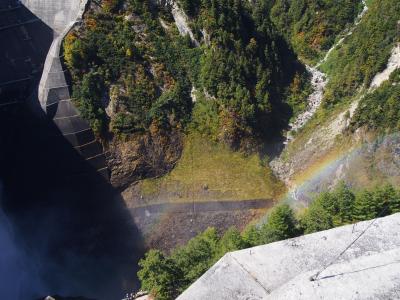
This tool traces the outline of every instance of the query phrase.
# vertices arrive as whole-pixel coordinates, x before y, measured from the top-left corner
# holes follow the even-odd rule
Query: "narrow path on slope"
[[[240,210],[261,209],[268,208],[272,207],[275,203],[275,201],[271,199],[253,199],[251,200],[229,201],[215,201],[187,203],[170,203],[154,204],[142,207],[132,208],[130,210],[133,215],[137,217],[144,217],[149,216],[153,214],[172,213],[201,212],[210,212],[227,211]]]

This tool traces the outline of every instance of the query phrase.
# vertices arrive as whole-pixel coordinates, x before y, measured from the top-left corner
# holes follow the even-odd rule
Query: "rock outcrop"
[[[386,68],[381,72],[375,75],[373,79],[371,84],[370,89],[375,89],[379,87],[384,81],[388,80],[393,71],[400,67],[400,42],[397,46],[392,49],[391,55],[388,61]]]
[[[135,135],[124,139],[114,138],[108,146],[108,160],[111,176],[110,180],[113,185],[118,188],[125,188],[141,179],[161,176],[165,174],[173,168],[180,157],[183,148],[182,137],[182,133],[177,130],[165,131],[152,126],[147,134],[139,135]],[[136,198],[131,195],[127,198]]]

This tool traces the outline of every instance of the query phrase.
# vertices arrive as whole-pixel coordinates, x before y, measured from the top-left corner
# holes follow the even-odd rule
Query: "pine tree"
[[[322,206],[319,202],[314,202],[308,209],[300,220],[301,226],[305,234],[316,232],[333,228],[333,222],[332,215],[326,210]]]
[[[335,198],[336,198],[338,210],[338,216],[337,214],[338,219],[336,219],[337,225],[346,224],[351,223],[352,219],[354,202],[355,200],[355,196],[352,192],[344,182],[341,182],[335,190],[334,193]]]
[[[364,190],[356,195],[355,204],[354,202],[353,219],[356,221],[360,221],[369,220],[375,218],[377,214],[377,206],[376,199],[373,194],[373,193],[367,190]]]
[[[399,213],[400,211],[400,191],[398,190],[397,190],[393,198],[391,198],[390,203],[390,213],[394,214],[395,213]]]
[[[183,272],[185,280],[190,283],[197,279],[199,277],[210,267],[214,264],[217,251],[218,236],[215,228],[209,228],[188,242],[186,246],[177,249],[171,256],[177,265]]]
[[[317,203],[332,216],[337,214],[338,212],[338,204],[333,193],[329,192],[326,191],[319,194],[317,198],[314,201],[314,203]]]
[[[146,254],[144,259],[140,260],[139,265],[141,269],[138,273],[142,288],[148,291],[158,299],[162,300],[173,299],[178,296],[180,291],[179,284],[182,278],[182,273],[176,265],[170,258],[166,257],[159,250],[150,250]]]
[[[260,230],[257,229],[256,226],[252,225],[249,225],[245,230],[242,235],[244,240],[249,246],[249,247],[253,247],[261,244],[260,237]]]
[[[217,252],[216,259],[218,259],[228,252],[230,252],[243,249],[249,246],[245,241],[238,230],[236,228],[232,227],[228,229],[220,240],[217,246]]]
[[[398,208],[399,203],[398,194],[392,185],[388,184],[384,186],[376,188],[374,192],[374,196],[377,207],[376,208],[376,214],[380,216],[381,217],[389,214],[392,213],[392,206],[394,211],[397,211],[399,207]]]
[[[287,204],[283,204],[273,209],[269,216],[267,223],[262,226],[260,231],[261,241],[263,243],[268,243],[272,242],[286,239],[294,237],[296,234],[296,222],[293,211]]]

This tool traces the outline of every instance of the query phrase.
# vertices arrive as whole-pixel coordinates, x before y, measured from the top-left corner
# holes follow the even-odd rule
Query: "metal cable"
[[[377,216],[374,220],[372,220],[368,226],[350,243],[347,247],[332,260],[319,271],[314,275],[310,277],[310,281],[314,281],[318,280],[319,275],[329,267],[333,264],[353,245],[362,237],[371,226],[375,223],[377,219],[385,213],[389,207],[389,204],[387,204]]]

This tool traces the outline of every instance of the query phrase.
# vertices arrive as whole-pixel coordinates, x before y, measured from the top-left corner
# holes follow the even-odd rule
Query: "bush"
[[[158,299],[162,300],[173,299],[177,297],[180,291],[178,287],[182,275],[173,260],[163,255],[160,251],[155,250],[151,250],[146,253],[145,258],[140,261],[139,265],[141,269],[138,273],[138,276],[141,282],[143,289],[147,290]]]
[[[83,76],[82,81],[79,85],[73,85],[73,93],[72,97],[83,118],[89,121],[92,128],[97,135],[101,134],[105,128],[106,123],[107,121],[104,109],[103,108],[102,99],[104,91],[104,82],[102,77],[100,73],[93,71],[91,71]]]
[[[105,12],[110,13],[115,12],[119,5],[120,1],[121,0],[102,0],[102,7]]]
[[[273,209],[270,214],[267,221],[260,229],[260,242],[263,244],[269,243],[277,241],[294,237],[297,233],[296,226],[296,222],[293,211],[288,205],[284,204],[285,205],[280,205]]]
[[[330,229],[334,227],[332,215],[325,209],[323,207],[321,203],[316,201],[310,205],[310,206],[302,217],[300,222],[303,230],[305,234],[307,234],[324,230]]]

